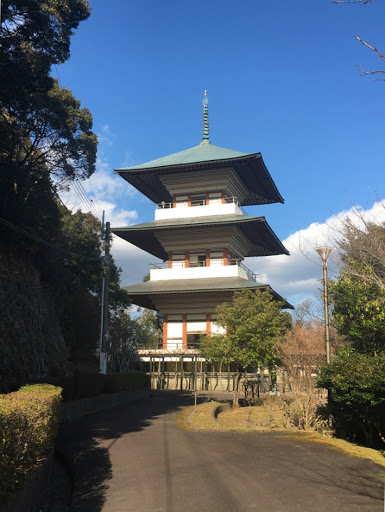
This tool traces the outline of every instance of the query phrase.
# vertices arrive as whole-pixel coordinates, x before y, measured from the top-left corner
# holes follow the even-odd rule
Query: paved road
[[[288,436],[278,437],[273,434],[242,434],[215,432],[187,432],[179,429],[175,422],[175,412],[191,402],[191,396],[176,392],[161,392],[145,400],[90,416],[69,425],[60,435],[59,446],[71,460],[75,479],[75,489],[72,510],[86,512],[162,512],[193,512],[197,511],[222,512],[378,512],[384,512],[384,486],[378,474],[384,469],[370,462],[347,456],[324,445],[299,441]]]

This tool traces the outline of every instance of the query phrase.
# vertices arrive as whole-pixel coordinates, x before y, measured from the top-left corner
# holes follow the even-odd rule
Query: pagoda
[[[244,259],[250,257],[289,254],[263,217],[250,217],[243,211],[244,206],[284,202],[267,169],[260,153],[244,153],[212,145],[209,141],[208,104],[206,90],[203,102],[203,139],[198,146],[136,166],[115,170],[119,175],[155,203],[155,220],[147,223],[112,229],[113,233],[163,261],[152,265],[149,281],[125,287],[134,304],[159,311],[164,317],[163,348],[157,353],[187,353],[197,350],[200,335],[217,332],[221,329],[216,323],[216,308],[220,303],[231,301],[234,291],[242,289],[257,290],[269,288],[276,299],[283,300],[270,286],[257,282],[257,276],[245,266]]]

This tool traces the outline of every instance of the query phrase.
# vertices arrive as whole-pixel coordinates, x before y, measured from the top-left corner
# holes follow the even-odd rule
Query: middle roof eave
[[[219,226],[231,226],[238,227],[252,244],[252,248],[246,256],[265,256],[283,254],[289,254],[286,249],[275,234],[266,221],[264,217],[251,217],[239,215],[218,215],[204,217],[177,219],[170,219],[154,221],[147,223],[124,227],[111,228],[114,234],[153,255],[163,260],[167,259],[168,255],[156,236],[156,232],[167,230],[181,230],[201,228],[217,230]]]

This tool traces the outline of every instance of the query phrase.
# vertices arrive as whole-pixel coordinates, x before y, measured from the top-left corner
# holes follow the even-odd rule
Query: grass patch
[[[213,411],[221,403],[213,401],[201,404],[196,407],[192,406],[182,409],[177,415],[176,420],[179,427],[188,431],[226,431],[249,432],[263,432],[272,431],[285,433],[284,437],[310,442],[325,444],[350,456],[367,459],[375,463],[385,467],[385,457],[383,453],[377,450],[360,446],[341,439],[323,436],[314,432],[283,427],[283,413],[279,409],[275,410],[266,406],[243,407],[219,413],[218,420],[213,419]],[[380,475],[385,480],[385,473]]]
[[[341,451],[350,456],[355,457],[368,459],[375,463],[385,467],[385,457],[382,451],[357,445],[342,439],[330,437],[323,437],[321,434],[309,432],[295,431],[285,436],[294,439],[310,442],[325,444],[339,451]],[[382,474],[382,478],[385,479],[385,474]]]
[[[187,407],[177,414],[177,423],[183,430],[214,431],[223,430],[218,422],[214,419],[212,414],[214,410],[221,403],[214,401],[210,402],[206,402],[197,406],[196,408],[193,406]]]

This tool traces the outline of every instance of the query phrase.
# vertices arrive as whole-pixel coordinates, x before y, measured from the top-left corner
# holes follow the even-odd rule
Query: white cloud
[[[144,276],[150,271],[150,263],[154,263],[159,260],[153,256],[145,252],[128,242],[116,236],[113,236],[113,241],[111,251],[114,257],[116,265],[122,268],[121,283],[122,287],[142,282]]]
[[[313,223],[308,228],[295,232],[282,242],[290,252],[290,256],[283,255],[259,258],[249,258],[245,264],[258,274],[258,281],[270,284],[275,291],[293,303],[297,303],[307,297],[317,295],[317,289],[321,286],[319,281],[322,276],[321,262],[314,248],[325,245],[333,247],[341,234],[342,221],[347,218],[355,224],[363,227],[363,221],[370,221],[378,224],[385,222],[385,201],[379,201],[370,208],[366,210],[358,206],[342,212],[331,217],[324,223]],[[329,270],[331,276],[336,275],[338,262],[336,256],[330,259]]]
[[[90,191],[90,179],[83,182],[77,182],[70,184],[69,189],[65,191],[60,191],[60,198],[67,207],[73,211],[80,210],[84,212],[91,212],[100,219],[104,209],[105,217],[111,224],[111,226],[119,226],[131,224],[137,218],[137,214],[136,210],[130,210],[119,207],[116,203],[108,199],[111,197],[113,188],[108,189],[109,178],[107,175],[106,187],[92,186],[92,194]],[[103,183],[103,177],[99,175],[95,183]]]
[[[113,143],[112,139],[113,135],[110,128],[108,124],[105,124],[102,128],[101,132],[98,132],[97,135],[99,144],[103,144],[109,147],[111,147]]]
[[[96,171],[89,179],[82,182],[85,188],[89,194],[97,199],[104,198],[108,198],[112,200],[117,197],[128,196],[132,196],[137,193],[134,187],[127,183],[123,182],[121,177],[117,174],[113,174],[113,170],[108,163],[100,158],[98,158],[96,164]]]

